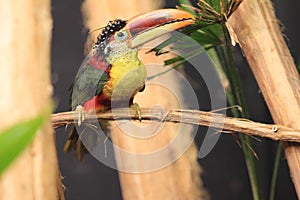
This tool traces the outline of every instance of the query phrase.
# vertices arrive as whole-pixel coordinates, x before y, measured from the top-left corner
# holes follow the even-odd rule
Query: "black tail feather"
[[[63,150],[65,152],[69,152],[73,150],[74,149],[76,153],[76,157],[78,160],[82,160],[85,154],[86,155],[88,153],[87,149],[85,147],[82,143],[77,132],[75,125],[73,124],[69,133],[67,141],[65,143]]]
[[[94,149],[102,140],[103,143],[108,130],[107,128],[109,124],[107,124],[109,123],[104,121],[97,124],[84,123],[79,127],[74,124],[73,124],[69,133],[67,141],[65,143],[64,148],[64,152],[69,152],[73,150],[75,150],[77,160],[82,160],[86,154],[88,154],[90,150]],[[101,133],[105,133],[104,137]],[[85,145],[87,145],[88,149],[87,149]],[[82,141],[84,141],[84,145],[83,143]]]

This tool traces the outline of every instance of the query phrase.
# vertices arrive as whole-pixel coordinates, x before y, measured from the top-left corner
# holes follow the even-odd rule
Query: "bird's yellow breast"
[[[145,66],[141,63],[136,54],[136,52],[131,52],[115,60],[110,71],[110,77],[106,85],[104,86],[103,91],[106,95],[114,101],[123,101],[130,100],[128,99],[136,94],[144,85],[146,77],[146,71]]]

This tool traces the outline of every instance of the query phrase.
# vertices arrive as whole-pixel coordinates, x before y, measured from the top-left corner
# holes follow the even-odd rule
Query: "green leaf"
[[[181,4],[183,4],[187,5],[192,6],[192,2],[191,4],[190,0],[179,0],[180,5]]]
[[[221,12],[220,4],[221,0],[205,0],[205,2],[206,2],[214,8],[217,12]]]
[[[48,116],[43,113],[43,114],[33,119],[23,122],[21,122],[5,130],[0,133],[0,176],[4,171],[12,162],[32,140],[35,134],[39,128],[43,123]]]

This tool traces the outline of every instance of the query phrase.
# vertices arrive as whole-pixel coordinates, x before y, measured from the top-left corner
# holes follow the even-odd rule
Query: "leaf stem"
[[[277,146],[276,155],[274,163],[273,171],[272,176],[270,189],[269,200],[274,200],[275,196],[275,191],[277,178],[279,166],[280,164],[280,158],[282,150],[282,144],[280,141]]]
[[[226,27],[222,24],[222,28],[224,36],[224,43],[225,41],[224,50],[225,53],[224,60],[226,63],[224,67],[226,67],[227,75],[229,76],[230,86],[228,90],[227,91],[229,103],[231,105],[236,105],[237,102],[241,106],[242,110],[241,115],[245,118],[249,118],[249,115],[246,106],[245,102],[245,98],[242,90],[242,86],[234,61],[231,48],[230,39]],[[246,164],[248,171],[253,197],[254,200],[258,200],[262,199],[262,193],[259,186],[259,181],[257,171],[257,165],[255,156],[250,148],[252,142],[250,137],[240,134],[242,147],[245,157]],[[239,114],[237,110],[233,110],[233,114],[235,117],[239,117]],[[233,87],[232,90],[230,87]]]

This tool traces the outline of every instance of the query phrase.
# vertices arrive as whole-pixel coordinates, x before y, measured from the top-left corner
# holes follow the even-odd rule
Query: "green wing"
[[[110,65],[100,60],[102,62],[90,62],[98,55],[92,54],[87,57],[83,62],[79,69],[74,82],[70,88],[70,108],[71,110],[75,110],[78,105],[82,105],[87,101],[100,93],[107,82],[109,78],[109,69]],[[98,66],[97,69],[94,65],[96,64],[101,64],[101,67]]]

